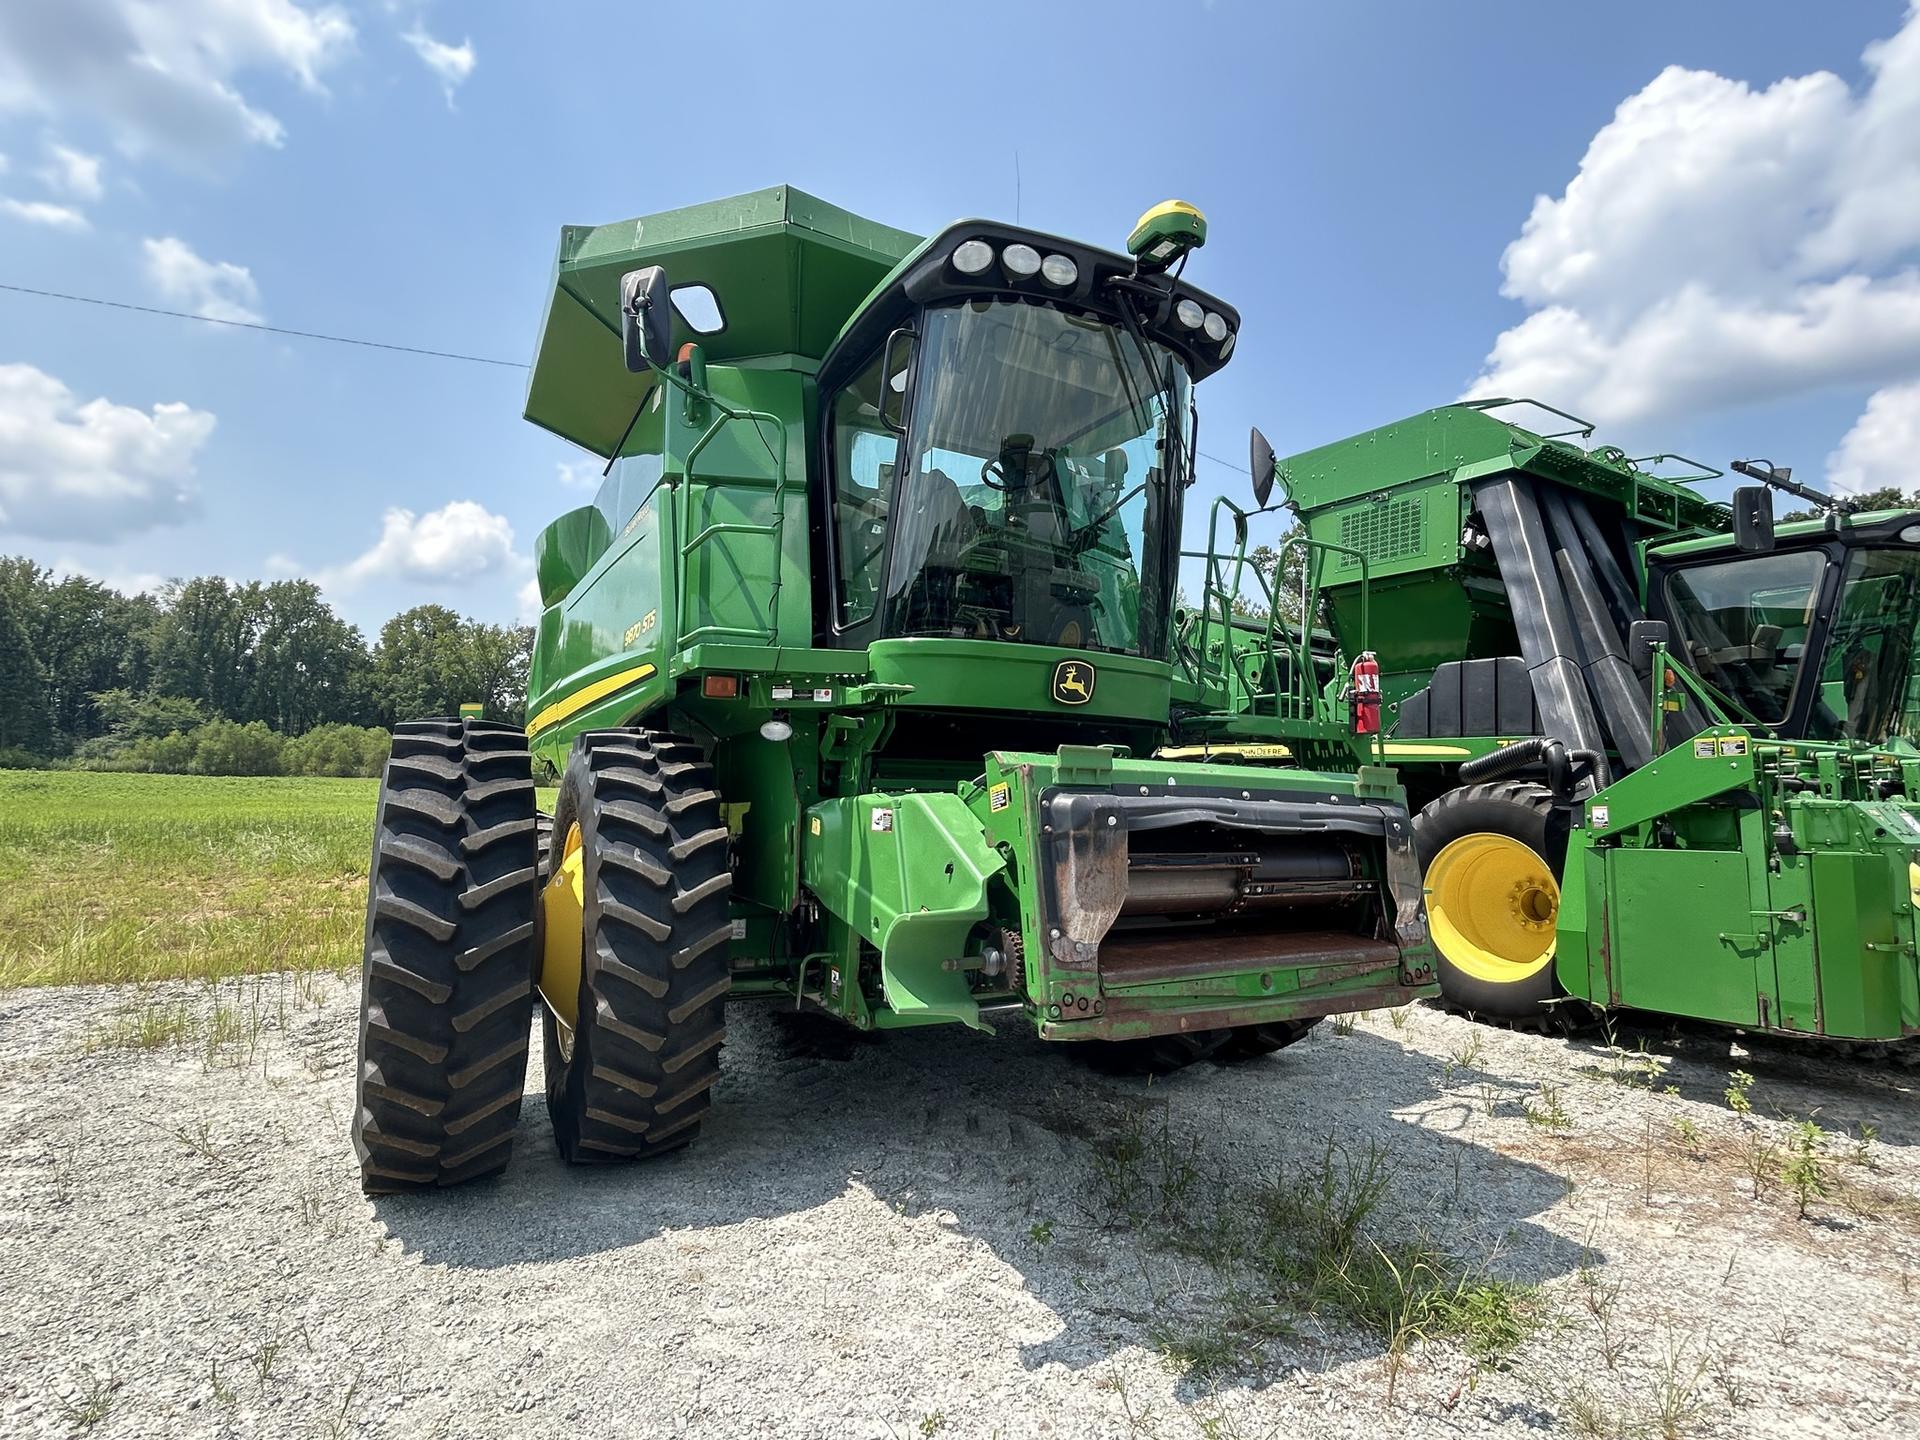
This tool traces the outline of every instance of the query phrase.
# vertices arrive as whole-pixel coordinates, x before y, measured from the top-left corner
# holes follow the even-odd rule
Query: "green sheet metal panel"
[[[1855,1037],[1893,1038],[1901,1035],[1902,967],[1912,963],[1896,935],[1896,876],[1888,857],[1878,853],[1815,853],[1811,859],[1817,966],[1818,1013],[1783,1016],[1781,1022],[1797,1029]]]
[[[611,455],[629,418],[654,381],[625,371],[618,340],[619,277],[638,267],[663,265],[673,290],[698,284],[712,291],[724,323],[716,332],[698,333],[675,311],[674,344],[698,340],[710,362],[772,361],[809,367],[823,355],[847,318],[884,275],[919,242],[918,237],[852,214],[787,185],[603,226],[564,226],[525,404],[526,418],[600,455]]]
[[[1758,1022],[1757,977],[1762,968],[1772,969],[1768,923],[1749,899],[1746,858],[1742,852],[1620,848],[1604,851],[1607,870],[1609,938],[1614,987],[1613,1004],[1750,1026]]]
[[[963,956],[971,930],[988,917],[987,882],[1005,868],[1005,859],[985,841],[978,821],[955,794],[868,794],[822,801],[809,808],[807,832],[802,841],[802,868],[807,885],[825,907],[880,953],[882,986],[887,1005],[896,1015],[950,1018],[978,1026],[978,1010],[962,972],[946,964]]]

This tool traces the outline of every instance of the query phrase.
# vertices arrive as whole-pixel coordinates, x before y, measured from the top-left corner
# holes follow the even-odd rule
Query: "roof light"
[[[1017,243],[1006,247],[1002,254],[1003,264],[1012,275],[1022,278],[1030,277],[1040,270],[1042,262],[1039,252],[1029,245]]]
[[[1920,524],[1911,524],[1900,529],[1898,537],[1901,541],[1908,543],[1920,543]]]
[[[1199,329],[1205,321],[1205,312],[1199,304],[1188,298],[1181,298],[1175,306],[1175,318],[1182,327],[1189,329]]]
[[[1048,283],[1063,288],[1071,286],[1078,280],[1078,267],[1074,260],[1062,254],[1049,254],[1042,261],[1041,274]]]
[[[1207,312],[1204,321],[1204,332],[1208,339],[1217,343],[1226,339],[1228,328],[1225,319],[1216,312]]]
[[[1229,332],[1226,339],[1222,344],[1219,353],[1220,358],[1223,362],[1233,353],[1238,335],[1234,332]]]
[[[975,239],[963,242],[952,252],[951,262],[956,270],[965,275],[977,275],[983,272],[993,263],[994,255],[992,247],[983,241]]]

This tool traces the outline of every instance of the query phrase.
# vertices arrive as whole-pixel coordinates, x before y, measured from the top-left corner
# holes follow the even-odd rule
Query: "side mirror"
[[[890,333],[885,349],[882,366],[882,383],[878,406],[880,419],[885,426],[896,433],[904,433],[905,400],[912,369],[917,335],[913,331],[901,328]]]
[[[1258,507],[1265,508],[1269,501],[1275,480],[1276,458],[1272,446],[1256,426],[1250,433],[1250,470],[1254,497]]]
[[[672,319],[666,272],[663,267],[654,266],[626,273],[620,283],[621,334],[626,368],[636,374],[652,369],[664,370],[672,359],[671,325]]]
[[[1769,486],[1738,486],[1732,493],[1731,507],[1736,547],[1743,553],[1768,552],[1775,547],[1773,496]]]
[[[1650,674],[1654,647],[1667,643],[1670,633],[1667,622],[1652,620],[1637,620],[1630,623],[1628,640],[1629,662],[1637,673],[1644,675]]]

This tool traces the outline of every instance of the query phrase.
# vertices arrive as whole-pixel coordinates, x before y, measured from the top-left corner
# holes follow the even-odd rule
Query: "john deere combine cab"
[[[1762,484],[1735,489],[1732,506],[1703,499],[1695,487],[1721,473],[1672,455],[1633,459],[1612,448],[1582,449],[1593,427],[1539,405],[1567,425],[1530,430],[1496,417],[1515,401],[1448,406],[1277,462],[1266,452],[1260,479],[1280,482],[1310,537],[1342,549],[1322,556],[1325,613],[1337,637],[1357,640],[1370,603],[1390,737],[1383,747],[1422,809],[1414,827],[1443,992],[1461,1008],[1526,1021],[1618,1006],[1838,1042],[1912,1063],[1920,1058],[1915,908],[1920,905],[1920,753],[1905,738],[1920,599],[1920,514],[1852,515],[1768,465],[1735,464]],[[1773,527],[1773,487],[1812,502],[1826,518]]]
[[[356,1140],[369,1190],[451,1183],[498,1170],[509,1158],[537,989],[552,1125],[568,1160],[610,1161],[665,1152],[693,1138],[718,1078],[726,1002],[756,999],[874,1029],[1009,1021],[1103,1059],[1153,1068],[1276,1051],[1328,1013],[1399,1003],[1429,987],[1431,967],[1403,792],[1321,694],[1329,657],[1233,622],[1220,578],[1244,552],[1244,517],[1216,506],[1235,548],[1195,551],[1210,577],[1199,611],[1175,613],[1183,501],[1192,479],[1193,386],[1228,363],[1240,323],[1233,309],[1178,278],[1206,223],[1177,201],[1148,212],[1123,255],[1001,224],[968,220],[924,241],[783,187],[616,225],[565,228],[527,399],[526,417],[609,461],[598,500],[560,516],[536,542],[541,603],[525,734],[471,719],[400,726],[383,785],[371,887]],[[1168,759],[1163,747],[1285,742],[1314,772]],[[551,824],[536,814],[530,766],[536,756],[563,777]]]

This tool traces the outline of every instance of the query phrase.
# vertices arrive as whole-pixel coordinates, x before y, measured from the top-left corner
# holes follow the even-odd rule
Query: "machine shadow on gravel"
[[[1321,1161],[1330,1143],[1351,1154],[1378,1144],[1391,1173],[1388,1194],[1375,1218],[1383,1236],[1430,1232],[1439,1244],[1506,1281],[1535,1285],[1605,1260],[1532,1221],[1567,1193],[1560,1175],[1453,1137],[1450,1110],[1431,1106],[1444,1087],[1494,1093],[1516,1107],[1529,1087],[1442,1061],[1361,1030],[1340,1036],[1327,1027],[1276,1057],[1225,1068],[1202,1064],[1162,1081],[1103,1077],[1031,1036],[934,1030],[872,1042],[819,1046],[755,1007],[731,1015],[724,1082],[699,1144],[656,1162],[606,1168],[564,1166],[556,1153],[538,1081],[530,1083],[515,1161],[497,1182],[373,1201],[375,1217],[409,1251],[431,1264],[480,1269],[558,1261],[635,1246],[669,1232],[715,1232],[743,1222],[798,1214],[864,1190],[906,1220],[934,1213],[953,1233],[984,1243],[1060,1321],[1059,1333],[1022,1351],[1029,1369],[1057,1362],[1078,1370],[1149,1338],[1158,1320],[1152,1271],[1174,1278],[1197,1264],[1157,1245],[1153,1225],[1124,1236],[1100,1210],[1097,1146],[1117,1122],[1178,1134],[1198,1167],[1250,1182]],[[1420,1125],[1393,1118],[1395,1109],[1426,1106]],[[1311,1351],[1287,1363],[1315,1366]]]
[[[1920,1145],[1920,1070],[1864,1059],[1819,1053],[1800,1043],[1746,1035],[1710,1026],[1679,1026],[1669,1020],[1630,1013],[1614,1018],[1610,1033],[1598,1026],[1577,1033],[1568,1042],[1575,1053],[1591,1057],[1581,1068],[1594,1077],[1657,1090],[1672,1088],[1681,1098],[1731,1111],[1728,1095],[1734,1071],[1754,1077],[1746,1099],[1759,1114],[1784,1119],[1816,1118],[1828,1130],[1856,1132],[1870,1126],[1881,1144],[1897,1147]]]

